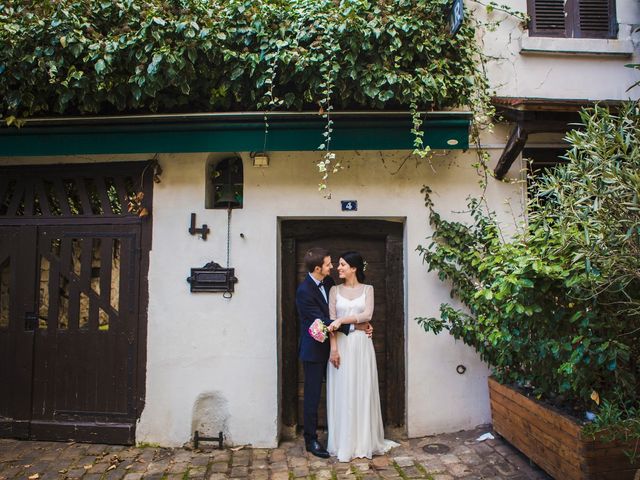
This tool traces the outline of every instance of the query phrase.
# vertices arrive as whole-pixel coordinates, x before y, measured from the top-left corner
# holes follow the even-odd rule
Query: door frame
[[[385,239],[386,245],[386,293],[396,301],[388,301],[386,314],[389,327],[387,331],[387,361],[392,363],[393,372],[387,374],[387,404],[390,410],[386,427],[397,427],[406,431],[406,344],[404,242],[405,218],[310,218],[306,219],[279,217],[278,221],[279,233],[279,274],[278,362],[279,386],[278,391],[279,406],[278,413],[280,436],[291,437],[296,435],[298,359],[297,349],[299,333],[297,322],[285,322],[285,318],[296,318],[295,295],[297,285],[295,256],[296,250],[296,241],[313,239],[330,229],[334,234],[354,237]]]

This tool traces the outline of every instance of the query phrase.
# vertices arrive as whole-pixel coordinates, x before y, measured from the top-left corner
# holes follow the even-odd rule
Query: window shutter
[[[573,36],[581,38],[616,38],[617,34],[617,24],[615,16],[615,0],[579,0],[576,30]]]
[[[564,37],[566,29],[565,24],[565,17],[564,0],[528,0],[528,11],[531,18],[530,25],[530,35],[535,36]]]
[[[528,11],[530,18],[529,32],[531,36],[582,38],[617,38],[617,26],[615,10],[615,0],[527,0]]]

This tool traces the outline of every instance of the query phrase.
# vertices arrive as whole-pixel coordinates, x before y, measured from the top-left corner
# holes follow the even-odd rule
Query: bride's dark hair
[[[347,264],[353,268],[356,268],[356,277],[359,282],[363,283],[365,279],[364,268],[364,261],[360,253],[353,251],[349,251],[339,255]]]

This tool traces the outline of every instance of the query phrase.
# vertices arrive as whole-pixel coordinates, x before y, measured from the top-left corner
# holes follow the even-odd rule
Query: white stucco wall
[[[471,165],[475,160],[475,151],[440,154],[432,159],[433,169],[426,162],[412,158],[395,174],[409,152],[350,152],[338,153],[346,168],[330,180],[331,199],[326,199],[317,191],[318,175],[315,165],[319,152],[270,153],[271,165],[267,168],[253,168],[248,154],[242,153],[245,170],[244,209],[233,211],[231,261],[239,281],[232,299],[225,299],[219,294],[190,294],[186,278],[191,267],[201,266],[212,260],[225,264],[226,249],[226,211],[204,209],[206,154],[163,154],[158,158],[163,168],[162,182],[154,187],[152,250],[150,254],[146,389],[146,405],[137,427],[136,441],[176,447],[190,441],[195,428],[214,434],[223,429],[228,444],[276,447],[279,433],[279,379],[278,330],[279,218],[405,218],[405,299],[407,432],[411,436],[458,430],[490,422],[486,381],[488,371],[473,351],[445,334],[436,337],[421,330],[413,318],[437,314],[441,302],[450,301],[448,287],[427,271],[414,249],[431,233],[420,189],[424,183],[432,187],[437,207],[444,217],[454,217],[451,211],[464,210],[467,196],[479,194],[478,177]],[[513,228],[512,211],[518,216],[522,210],[521,185],[490,181],[486,196],[509,228]],[[147,158],[140,154],[134,157],[114,156],[1,159],[0,164],[64,163]],[[197,213],[197,226],[207,223],[211,231],[207,242],[187,232],[191,212]],[[340,199],[358,199],[359,212],[341,213]],[[468,367],[464,376],[454,372],[458,363]],[[501,149],[494,149],[496,159]],[[503,202],[511,198],[510,207]]]
[[[616,0],[616,11],[619,29],[618,39],[571,39],[530,37],[517,18],[496,10],[488,16],[483,6],[474,2],[464,3],[471,17],[500,22],[495,31],[484,31],[479,34],[485,53],[490,59],[487,68],[490,82],[499,97],[524,97],[558,99],[624,100],[630,97],[637,98],[637,91],[626,91],[630,86],[640,79],[640,71],[624,67],[625,63],[640,63],[640,33],[633,33],[634,28],[640,24],[640,3],[636,0]],[[504,3],[516,11],[527,12],[527,0],[510,0]]]

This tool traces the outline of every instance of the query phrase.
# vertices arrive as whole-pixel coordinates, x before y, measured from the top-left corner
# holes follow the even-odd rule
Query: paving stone
[[[405,457],[395,457],[392,459],[394,463],[400,467],[407,467],[412,466],[414,465],[414,461],[413,457],[403,456]]]
[[[519,453],[515,453],[510,455],[506,457],[506,460],[513,465],[523,470],[531,468],[532,464],[528,459]]]
[[[496,462],[493,466],[499,473],[504,476],[509,476],[518,473],[519,469],[514,465],[506,461]]]
[[[244,466],[233,466],[229,474],[230,478],[238,478],[247,477],[249,472],[249,471],[248,467]]]
[[[276,472],[273,472],[271,476],[271,480],[288,480],[289,478],[289,472],[287,471],[280,471]]]
[[[190,464],[185,462],[180,462],[178,463],[172,463],[164,470],[168,473],[182,473],[188,470],[190,466]]]
[[[337,474],[337,479],[340,480],[356,480],[356,476],[354,474],[350,473],[340,473],[342,474]]]
[[[433,475],[433,480],[454,480],[454,477],[448,474],[437,474]]]
[[[370,464],[367,462],[365,463],[361,461],[357,462],[354,462],[353,465],[358,471],[362,473],[370,471]]]
[[[253,460],[261,459],[265,460],[268,458],[269,454],[269,449],[259,449],[257,448],[253,450]]]
[[[207,471],[207,467],[205,466],[193,466],[189,471],[189,478],[197,479],[201,479],[205,478]]]
[[[410,467],[407,467],[402,469],[402,476],[406,477],[407,478],[421,478],[424,476],[422,471],[417,468],[414,466]]]
[[[333,465],[333,467],[337,474],[344,474],[351,473],[351,464],[348,462],[338,462]]]
[[[441,455],[439,460],[444,464],[446,465],[451,464],[460,463],[461,461],[459,457],[453,454],[443,454],[445,455]]]
[[[328,480],[332,478],[332,471],[327,469],[322,469],[324,470],[319,470],[315,472],[315,476],[316,480]]]
[[[124,479],[122,480],[138,480],[142,479],[142,474],[140,473],[127,473],[124,477]]]
[[[309,461],[310,460],[305,457],[289,457],[288,460],[288,464],[292,467],[308,466],[309,465]]]
[[[269,469],[273,472],[278,472],[287,471],[288,473],[289,468],[288,463],[287,465],[286,461],[282,461],[280,462],[276,462],[271,464]]]
[[[266,480],[270,477],[268,471],[264,470],[265,471],[253,471],[250,473],[248,478],[252,480]]]
[[[273,462],[280,462],[286,460],[286,454],[284,450],[279,448],[272,451],[270,456],[270,460]]]
[[[209,466],[209,469],[210,473],[226,473],[229,469],[229,467],[227,463],[214,463]]]
[[[198,455],[200,456],[193,457],[189,462],[190,465],[199,466],[204,466],[208,465],[211,461],[211,457],[203,455]]]
[[[377,473],[384,479],[396,479],[401,478],[399,473],[394,469],[394,470],[382,470]]]
[[[302,466],[300,467],[296,467],[291,470],[295,478],[304,477],[308,476],[309,474],[309,468],[306,466]]]
[[[222,473],[211,473],[206,477],[207,479],[208,480],[227,480],[228,478],[228,476]],[[146,480],[146,476],[145,479]]]
[[[458,478],[467,476],[473,472],[467,465],[460,463],[455,463],[453,464],[447,464],[447,471],[455,477]]]
[[[458,455],[458,456],[463,463],[471,466],[480,465],[483,461],[481,457],[475,453],[473,452],[469,452],[471,453],[463,453]]]
[[[143,477],[144,479],[145,480],[162,480],[165,476],[165,474],[163,473],[155,473],[147,475],[146,473]]]
[[[470,447],[477,453],[481,455],[486,454],[493,453],[494,449],[489,445],[485,443],[478,443]]]
[[[374,456],[371,463],[375,469],[381,469],[389,466],[390,464],[389,457],[385,455],[381,455],[383,456]]]
[[[251,466],[251,470],[253,471],[257,471],[264,470],[268,469],[269,463],[267,460],[255,460],[255,458],[252,462]]]

